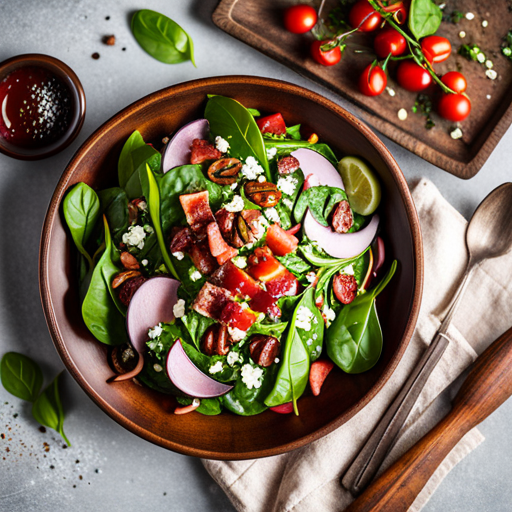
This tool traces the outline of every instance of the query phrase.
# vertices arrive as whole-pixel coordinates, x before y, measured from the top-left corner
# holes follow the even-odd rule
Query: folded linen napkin
[[[339,480],[356,454],[434,336],[466,267],[467,257],[464,239],[467,222],[442,196],[432,183],[423,179],[413,189],[412,193],[420,220],[424,243],[425,274],[423,299],[416,329],[408,348],[395,372],[375,398],[361,411],[340,428],[310,445],[292,452],[264,459],[228,462],[203,460],[204,465],[210,474],[226,493],[238,511],[249,512],[308,512],[312,510],[337,511],[344,509],[353,499],[348,491],[340,487]],[[476,270],[448,332],[451,343],[429,379],[400,434],[399,440],[387,458],[381,471],[390,465],[431,428],[448,412],[454,392],[449,386],[487,346],[508,328],[512,309],[512,281],[501,278],[512,273],[512,253],[486,263]],[[443,462],[412,505],[410,510],[417,511],[421,509],[449,471],[485,439],[477,429],[473,429],[458,444]]]

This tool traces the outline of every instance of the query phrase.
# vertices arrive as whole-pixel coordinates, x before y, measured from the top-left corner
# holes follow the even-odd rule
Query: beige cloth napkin
[[[412,192],[420,220],[424,243],[425,273],[423,301],[415,333],[397,369],[378,395],[360,412],[340,428],[314,443],[290,453],[258,460],[224,462],[203,460],[204,466],[222,488],[239,511],[250,512],[309,512],[313,510],[340,511],[354,499],[339,483],[340,478],[434,336],[467,263],[464,235],[467,222],[441,195],[435,186],[427,180],[421,180],[414,188]],[[486,347],[509,327],[512,304],[512,281],[502,278],[512,274],[512,253],[497,259],[485,262],[474,274],[449,332],[451,343],[427,383],[400,434],[400,439],[386,459],[383,469],[399,457],[447,413],[455,386],[448,387]],[[414,511],[420,510],[449,471],[485,439],[475,428],[465,436],[447,457],[429,481],[410,509]]]

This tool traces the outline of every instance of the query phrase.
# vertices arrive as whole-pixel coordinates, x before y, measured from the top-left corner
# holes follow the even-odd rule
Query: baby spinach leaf
[[[322,352],[325,327],[325,324],[320,310],[316,307],[315,300],[315,292],[313,288],[308,288],[305,293],[300,305],[306,307],[312,314],[310,325],[310,329],[306,330],[296,326],[297,331],[303,342],[309,355],[311,362],[312,362],[319,358]]]
[[[255,322],[249,329],[247,333],[248,337],[253,334],[260,334],[273,336],[279,339],[288,326],[288,322],[267,323]]]
[[[410,8],[409,19],[409,28],[417,40],[436,33],[442,21],[442,10],[431,0],[412,0]]]
[[[361,373],[370,369],[376,364],[382,351],[383,338],[376,310],[375,299],[384,288],[395,273],[397,264],[396,259],[392,264],[390,269],[381,282],[373,289],[359,295],[349,304],[344,306],[339,314],[327,331],[326,345],[328,354],[332,361],[347,373]]]
[[[295,253],[290,253],[281,257],[277,256],[277,259],[291,272],[297,277],[302,277],[306,273],[311,270],[311,265]]]
[[[229,141],[232,154],[236,154],[238,158],[245,160],[250,156],[256,158],[265,171],[267,180],[271,181],[264,140],[259,128],[250,112],[236,100],[222,96],[214,96],[208,100],[205,112],[205,118],[210,122],[210,130],[213,137],[220,136]]]
[[[63,429],[64,417],[64,413],[60,398],[58,386],[60,373],[54,380],[41,394],[34,403],[32,409],[32,415],[40,424],[53,429],[58,432],[65,441],[68,446],[72,446],[71,445],[65,434]]]
[[[122,240],[122,235],[127,231],[129,223],[128,200],[126,193],[121,187],[114,187],[113,188],[105,189],[98,192],[99,202],[100,200],[101,210],[106,217],[111,231],[114,242],[118,245]]]
[[[259,117],[261,114],[257,109],[249,108],[247,108],[248,112],[254,117]],[[208,98],[215,96],[213,95],[208,95]]]
[[[124,188],[130,177],[135,171],[135,169],[132,158],[132,154],[136,149],[144,147],[146,145],[142,136],[138,130],[135,130],[127,140],[122,148],[118,163],[118,180],[121,188]]]
[[[220,382],[229,382],[235,380],[238,375],[239,370],[228,365],[225,356],[220,356],[216,355],[212,356],[208,356],[200,352],[196,348],[182,340],[182,345],[185,352],[194,364],[204,373],[210,377]],[[210,367],[214,365],[217,361],[222,361],[223,367],[222,371],[212,374],[209,371]]]
[[[302,125],[298,124],[290,127],[286,127],[286,133],[291,139],[295,140],[299,140],[301,139],[300,130],[301,126]]]
[[[7,352],[2,358],[0,365],[0,374],[3,387],[11,394],[21,399],[31,402],[35,401],[41,388],[43,381],[43,376],[39,365],[30,358],[22,354],[14,352]]]
[[[63,202],[63,211],[66,222],[69,228],[74,242],[78,250],[87,260],[90,270],[94,265],[92,259],[88,252],[86,251],[85,246],[91,235],[98,221],[100,213],[100,202],[96,193],[93,189],[84,183],[78,183],[68,192]]]
[[[195,411],[202,414],[210,416],[220,414],[222,411],[221,401],[217,398],[204,398],[200,400],[200,405]],[[188,397],[176,397],[179,404],[184,406],[192,404],[193,399]]]
[[[183,394],[169,379],[161,360],[152,355],[150,352],[146,352],[144,359],[144,368],[137,378],[144,384],[152,389],[166,394],[170,394],[176,396],[183,396]],[[163,369],[158,371],[154,368],[160,369],[158,367]]]
[[[279,215],[281,222],[281,227],[286,230],[292,226],[292,212],[294,208],[295,202],[302,188],[304,181],[304,176],[302,170],[299,169],[289,175],[297,182],[293,193],[290,195],[282,193],[282,198],[276,207],[275,207]]]
[[[144,9],[136,12],[132,18],[131,27],[132,33],[139,44],[149,55],[162,62],[169,64],[175,64],[190,60],[195,67],[193,42],[190,37],[176,22],[164,15],[148,9]]]
[[[104,216],[105,236],[105,250],[93,272],[90,285],[82,305],[82,314],[85,324],[93,335],[101,342],[111,345],[118,345],[126,342],[127,338],[124,315],[125,310],[111,286],[112,278],[119,272],[119,268],[112,262],[112,243],[107,221]]]
[[[215,320],[204,316],[198,313],[194,310],[190,310],[186,315],[181,318],[182,321],[187,330],[194,345],[199,351],[202,338],[205,332],[209,327],[215,323]]]
[[[293,213],[296,223],[301,222],[308,208],[309,208],[315,220],[324,226],[329,226],[327,219],[335,205],[341,201],[347,199],[346,193],[341,189],[336,187],[322,186],[313,186],[302,192],[294,207]]]

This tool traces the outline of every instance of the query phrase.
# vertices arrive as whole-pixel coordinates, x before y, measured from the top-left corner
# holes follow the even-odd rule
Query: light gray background
[[[17,54],[39,52],[55,56],[70,65],[81,79],[87,98],[87,116],[78,140],[60,154],[47,160],[27,163],[0,156],[0,354],[14,349],[32,356],[42,364],[47,381],[64,368],[49,337],[40,305],[38,286],[38,244],[45,212],[55,186],[68,161],[83,141],[101,124],[125,106],[154,91],[187,80],[215,75],[240,74],[267,76],[292,82],[319,92],[350,110],[350,104],[222,32],[213,25],[210,18],[217,0],[153,0],[149,2],[124,1],[0,0],[0,61]],[[0,510],[11,512],[152,510],[159,511],[233,510],[228,500],[203,469],[199,460],[172,453],[146,442],[120,427],[95,406],[69,375],[65,375],[66,433],[74,446],[65,450],[57,435],[38,431],[27,406],[0,389],[0,433],[5,433],[6,440],[0,439]],[[480,426],[487,441],[452,471],[426,507],[425,511],[512,511],[512,443],[510,433],[512,402],[508,402]],[[463,181],[444,172],[382,137],[410,182],[424,175],[432,180],[452,204],[467,218],[489,191],[512,177],[510,168],[512,133],[510,129],[478,175],[470,181]],[[128,30],[130,14],[139,8],[151,8],[170,16],[188,31],[195,42],[197,69],[189,63],[171,66],[161,64],[142,52]],[[114,47],[103,46],[101,37],[113,33],[118,40]],[[102,54],[99,60],[90,59],[93,51]],[[48,442],[49,452],[44,451],[43,442]]]

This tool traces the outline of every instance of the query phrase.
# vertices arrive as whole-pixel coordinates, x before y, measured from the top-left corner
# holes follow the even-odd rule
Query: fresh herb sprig
[[[425,128],[430,129],[434,127],[435,123],[430,115],[433,110],[433,106],[431,98],[425,94],[418,94],[413,107],[412,108],[412,112],[420,114],[426,117]]]

